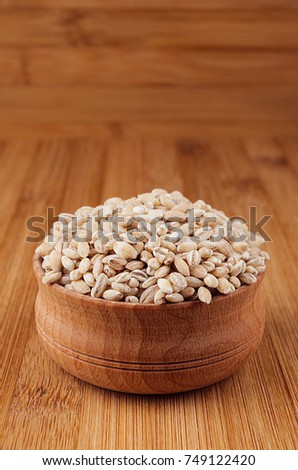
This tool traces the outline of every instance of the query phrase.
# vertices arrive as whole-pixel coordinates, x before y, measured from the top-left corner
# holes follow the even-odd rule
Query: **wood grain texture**
[[[3,6],[10,7],[33,8],[31,7],[46,8],[52,7],[59,8],[85,8],[110,10],[118,9],[137,10],[135,9],[146,10],[150,9],[167,10],[223,10],[259,10],[263,11],[270,10],[298,10],[297,4],[291,0],[252,0],[243,4],[242,0],[212,0],[212,2],[207,2],[204,0],[184,0],[182,3],[181,0],[99,0],[43,0],[42,2],[39,0],[2,0]]]
[[[1,422],[5,431],[3,447],[9,449],[149,449],[228,449],[297,448],[295,410],[297,406],[297,261],[296,238],[297,229],[298,95],[297,88],[298,52],[298,2],[291,0],[215,0],[211,2],[198,0],[0,0],[0,191],[2,294],[4,408]],[[31,266],[34,246],[24,243],[26,219],[35,214],[45,216],[47,206],[55,207],[57,211],[72,211],[84,204],[94,205],[113,195],[128,197],[154,188],[181,189],[190,199],[202,198],[229,214],[247,215],[249,205],[257,205],[259,215],[273,214],[267,230],[273,241],[267,245],[272,257],[263,285],[267,321],[264,338],[257,353],[233,376],[213,386],[179,395],[147,397],[110,392],[82,382],[60,369],[41,348],[34,325],[34,301],[37,290]]]
[[[20,53],[18,50],[12,51],[14,50],[9,50],[1,49],[0,56],[0,71],[1,69],[0,78],[0,86],[11,85],[17,85],[24,82],[24,77],[22,63],[22,58]]]
[[[163,394],[194,390],[220,381],[237,371],[256,350],[260,343],[263,333],[265,320],[263,299],[260,288],[264,275],[258,276],[258,282],[250,286],[242,287],[231,295],[214,298],[210,306],[196,301],[173,305],[130,305],[100,300],[70,292],[58,285],[46,286],[42,283],[43,272],[41,256],[34,255],[33,266],[39,289],[35,305],[36,327],[43,345],[52,358],[64,369],[82,380],[107,389],[124,392],[144,394]]]
[[[295,448],[295,407],[297,403],[297,371],[295,357],[297,347],[295,245],[292,231],[297,228],[296,201],[297,186],[296,159],[298,148],[298,139],[186,139],[150,138],[91,139],[26,141],[7,139],[1,147],[3,180],[12,182],[8,187],[1,186],[9,202],[3,206],[8,236],[4,237],[2,247],[3,261],[9,259],[2,306],[4,318],[4,369],[5,411],[4,416],[5,448],[188,448]],[[82,382],[61,370],[44,352],[37,338],[34,323],[34,301],[37,291],[31,265],[34,246],[24,243],[26,218],[33,214],[44,214],[47,204],[69,212],[83,204],[94,204],[114,194],[126,197],[154,186],[179,189],[192,199],[201,197],[230,214],[247,214],[248,205],[256,204],[260,215],[274,213],[267,230],[273,241],[267,245],[271,257],[263,289],[267,318],[265,335],[258,352],[235,375],[216,385],[185,394],[160,397],[137,397],[110,392]],[[285,189],[288,202],[285,206],[282,202]],[[16,163],[21,170],[15,174]]]
[[[143,11],[136,9],[132,15],[130,11],[118,10],[112,11],[108,10],[60,9],[23,9],[3,9],[0,13],[1,28],[0,33],[0,47],[33,46],[83,46],[119,45],[126,46],[137,44],[142,47],[193,48],[237,48],[253,48],[287,50],[285,49],[298,49],[297,28],[298,11],[270,11],[263,15],[255,11],[204,11],[170,10],[163,13],[158,10]]]
[[[264,85],[264,87],[250,88],[244,93],[241,87],[227,88],[223,94],[220,89],[214,89],[210,87],[190,90],[186,88],[181,89],[144,87],[131,89],[123,88],[107,88],[103,89],[83,88],[43,88],[3,87],[0,97],[0,121],[11,122],[19,120],[33,122],[41,122],[51,120],[57,122],[88,122],[96,120],[103,122],[119,121],[128,122],[141,120],[145,116],[148,121],[171,121],[176,115],[182,122],[186,120],[206,119],[210,121],[217,118],[223,120],[241,120],[245,108],[245,119],[271,122],[276,119],[275,113],[278,108],[278,121],[298,120],[298,95],[295,95],[296,85],[288,86],[284,89]]]
[[[236,0],[209,2],[189,0],[185,2],[167,1],[160,2],[117,0],[98,2],[94,0],[70,2],[5,0],[0,11],[0,135],[8,135],[12,127],[22,138],[38,132],[68,137],[110,134],[119,129],[126,134],[191,134],[195,136],[198,130],[210,134],[240,134],[271,133],[293,134],[298,126],[297,82],[298,72],[298,8],[295,1],[266,0],[243,3]]]
[[[166,49],[161,47],[147,48],[132,46],[125,47],[117,46],[88,47],[83,46],[79,48],[73,47],[35,47],[25,48],[20,51],[16,49],[4,50],[0,57],[0,65],[5,72],[0,78],[0,84],[7,85],[24,84],[32,87],[41,86],[49,86],[53,87],[66,86],[90,86],[106,87],[117,86],[121,76],[121,87],[145,86],[194,87],[210,86],[219,87],[230,87],[236,83],[244,88],[252,85],[265,84],[294,85],[298,82],[297,52],[242,51],[194,50],[183,49],[179,50]]]
[[[289,119],[279,120],[268,120],[243,118],[242,120],[230,119],[199,119],[181,121],[175,120],[149,121],[145,118],[136,121],[124,122],[118,120],[106,122],[94,121],[82,122],[79,118],[74,122],[57,121],[46,119],[40,122],[31,120],[24,121],[19,118],[11,121],[0,121],[0,138],[19,138],[27,140],[33,140],[38,136],[45,139],[61,138],[76,139],[123,139],[156,138],[173,139],[177,138],[195,140],[201,135],[205,139],[210,138],[244,136],[249,138],[258,137],[262,138],[266,137],[270,138],[273,134],[277,137],[296,137],[298,121]]]

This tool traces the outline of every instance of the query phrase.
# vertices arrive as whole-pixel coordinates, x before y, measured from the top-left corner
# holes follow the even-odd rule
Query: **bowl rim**
[[[172,310],[176,308],[190,308],[194,306],[202,306],[211,308],[216,303],[233,299],[234,300],[238,296],[255,288],[261,283],[265,275],[266,270],[257,276],[257,281],[249,285],[243,285],[231,293],[226,295],[222,294],[213,297],[211,302],[208,304],[200,302],[197,300],[188,301],[176,303],[161,304],[152,304],[150,303],[146,304],[122,302],[96,298],[65,289],[64,287],[56,283],[50,284],[43,284],[44,287],[60,293],[64,293],[68,298],[79,299],[89,303],[114,307],[116,306],[127,309],[142,309],[146,310],[150,309],[163,309]],[[42,267],[42,257],[38,254],[34,252],[33,261],[33,268],[37,280],[41,283],[42,278],[44,271]]]

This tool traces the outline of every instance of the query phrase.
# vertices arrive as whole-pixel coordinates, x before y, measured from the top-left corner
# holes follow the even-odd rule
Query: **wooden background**
[[[4,449],[147,449],[228,449],[297,448],[297,369],[294,362],[297,351],[297,262],[298,62],[298,3],[291,0],[252,0],[246,4],[239,0],[138,0],[0,0],[0,187],[2,295],[4,411],[2,417],[4,433],[2,445]],[[49,205],[58,211],[71,211],[84,204],[96,204],[113,195],[127,197],[154,187],[182,190],[191,199],[202,198],[231,215],[247,215],[249,205],[257,205],[259,215],[273,214],[267,230],[273,241],[267,244],[271,259],[263,288],[267,313],[265,336],[258,352],[236,375],[214,386],[180,395],[151,397],[127,395],[106,391],[81,382],[64,372],[52,362],[40,347],[34,325],[34,301],[37,289],[30,264],[35,246],[25,243],[27,217],[45,214]]]
[[[235,133],[254,135],[285,132],[296,133],[298,121],[298,54],[298,2],[291,0],[210,0],[0,0],[1,9],[0,18],[0,135],[41,136],[95,136],[142,135],[185,136]]]

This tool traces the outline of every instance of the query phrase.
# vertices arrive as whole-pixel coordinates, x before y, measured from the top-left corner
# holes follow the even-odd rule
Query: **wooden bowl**
[[[260,288],[264,274],[258,276],[258,281],[250,286],[241,287],[230,295],[215,297],[209,305],[196,301],[174,304],[158,305],[130,304],[96,299],[72,292],[56,284],[44,285],[41,281],[43,273],[40,256],[34,255],[34,269],[39,288],[35,306],[37,330],[46,349],[50,355],[62,368],[83,380],[104,388],[124,392],[148,394],[159,394],[180,392],[200,388],[226,378],[240,368],[247,358],[255,352],[261,340],[264,327],[264,308]]]

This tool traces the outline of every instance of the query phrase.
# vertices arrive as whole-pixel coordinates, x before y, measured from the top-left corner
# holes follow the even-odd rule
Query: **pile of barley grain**
[[[174,303],[192,300],[210,303],[214,295],[231,293],[242,285],[256,282],[256,276],[264,271],[268,254],[259,247],[263,240],[259,238],[253,242],[246,225],[239,221],[233,223],[232,230],[228,231],[228,217],[222,212],[216,210],[202,200],[192,203],[178,191],[169,193],[161,189],[154,189],[151,193],[147,193],[125,200],[118,198],[108,199],[103,205],[95,207],[82,207],[73,214],[60,214],[60,220],[54,223],[53,229],[36,251],[43,259],[42,266],[45,272],[42,283],[57,283],[69,290],[108,300],[135,303],[149,303],[160,304],[168,302]],[[191,211],[195,220],[193,224],[188,221]],[[117,224],[114,220],[116,211],[120,220]]]

